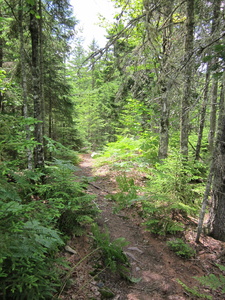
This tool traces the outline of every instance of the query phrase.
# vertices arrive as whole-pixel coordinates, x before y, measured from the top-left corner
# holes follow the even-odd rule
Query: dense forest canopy
[[[48,285],[43,278],[47,268],[54,268],[54,253],[65,242],[60,232],[70,235],[70,230],[65,225],[72,213],[76,218],[75,227],[81,230],[78,225],[93,222],[96,212],[91,203],[92,199],[83,193],[82,184],[73,181],[71,177],[78,159],[76,152],[93,151],[113,156],[120,150],[132,162],[137,155],[136,164],[153,168],[152,191],[158,202],[144,205],[149,219],[159,220],[164,215],[166,221],[175,208],[185,215],[201,210],[196,241],[199,242],[205,211],[210,201],[209,235],[225,242],[225,187],[224,183],[225,163],[225,120],[224,107],[225,83],[224,79],[225,55],[224,0],[112,0],[118,12],[111,23],[105,22],[107,43],[104,48],[99,48],[97,41],[93,40],[88,49],[84,48],[82,36],[75,28],[78,23],[69,0],[0,0],[0,150],[0,237],[4,245],[0,252],[0,271],[3,290],[0,295],[4,299],[20,299],[19,291],[27,292],[23,299],[48,299],[58,286]],[[37,276],[42,277],[37,288],[30,276],[34,267],[34,260],[40,264]],[[159,221],[149,222],[148,226],[155,232],[163,231],[165,227],[158,228]],[[20,271],[22,267],[27,268],[27,283]],[[164,178],[170,174],[176,178],[176,182]],[[190,186],[195,182],[200,183],[202,189]],[[48,277],[49,284],[55,280],[53,275]],[[173,228],[180,230],[179,224],[172,224]],[[11,275],[16,269],[16,279]],[[28,284],[34,288],[27,289]]]

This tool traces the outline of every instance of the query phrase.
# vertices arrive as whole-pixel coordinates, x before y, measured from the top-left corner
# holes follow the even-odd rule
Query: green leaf
[[[24,224],[24,229],[34,234],[34,238],[36,242],[49,249],[51,248],[55,248],[58,245],[63,245],[64,243],[61,239],[57,231],[53,229],[42,226],[39,221],[35,220],[31,220],[33,221],[29,221]]]

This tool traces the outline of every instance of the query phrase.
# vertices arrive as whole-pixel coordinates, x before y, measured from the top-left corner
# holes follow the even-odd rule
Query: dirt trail
[[[142,225],[140,217],[133,211],[121,211],[117,214],[113,213],[113,201],[107,200],[106,196],[111,193],[115,193],[116,187],[115,179],[112,173],[108,173],[106,167],[97,168],[97,170],[93,168],[93,160],[90,156],[85,154],[82,158],[80,165],[80,171],[75,175],[82,176],[93,176],[97,179],[89,184],[87,192],[91,194],[97,194],[96,203],[102,212],[98,219],[98,223],[101,228],[107,227],[113,240],[123,236],[129,243],[124,249],[131,266],[131,276],[135,278],[142,278],[138,283],[131,283],[120,278],[119,275],[108,272],[103,272],[96,278],[92,278],[89,273],[92,269],[92,258],[86,259],[84,263],[79,265],[73,275],[74,279],[72,286],[63,294],[62,299],[94,300],[107,299],[102,297],[99,291],[99,287],[103,286],[109,288],[114,294],[113,300],[156,300],[167,299],[171,300],[198,299],[187,293],[176,280],[179,279],[191,288],[199,283],[192,276],[203,276],[210,263],[208,259],[202,260],[198,258],[190,260],[184,260],[178,257],[168,249],[165,238],[156,237],[145,231]],[[78,255],[67,254],[69,261],[74,264],[86,255],[91,252],[90,241],[88,238],[74,238],[69,245],[77,250]],[[214,299],[225,299],[217,295]]]

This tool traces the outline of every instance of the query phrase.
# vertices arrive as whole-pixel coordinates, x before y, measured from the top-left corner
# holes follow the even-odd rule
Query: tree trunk
[[[43,121],[42,125],[43,137],[45,134],[45,121],[44,123],[45,117],[45,102],[44,83],[44,64],[43,45],[43,35],[42,31],[43,25],[42,6],[42,2],[43,1],[39,0],[39,16],[40,16],[38,24],[39,24],[39,31],[40,55],[40,84],[41,102],[41,112],[42,116],[41,117]]]
[[[173,1],[171,0],[166,6],[165,17],[166,19],[165,24],[165,28],[163,34],[163,56],[162,75],[163,77],[161,81],[161,93],[162,91],[161,102],[160,131],[159,149],[158,154],[159,159],[163,159],[167,157],[168,152],[169,136],[169,126],[170,104],[169,94],[170,90],[170,85],[169,70],[170,66],[168,62],[171,48],[171,41],[170,39],[172,31],[172,26],[173,22],[172,21]]]
[[[20,53],[21,73],[21,79],[23,99],[23,114],[24,118],[28,118],[28,103],[27,98],[28,100],[27,83],[26,60],[25,58],[24,49],[24,43],[23,22],[23,4],[22,0],[20,0],[19,3],[19,7],[20,7],[18,15],[19,26],[20,44]],[[33,154],[31,150],[32,149],[27,149],[27,163],[28,169],[32,169],[33,165],[32,163],[33,161]],[[26,125],[26,139],[30,141],[31,136],[30,135],[30,130],[29,125]]]
[[[53,119],[52,108],[52,100],[50,95],[49,102],[49,130],[48,135],[49,133],[49,138],[53,139],[51,138],[53,138],[52,135],[52,124],[53,120],[51,119]]]
[[[216,127],[217,111],[217,105],[218,87],[218,76],[217,78],[213,78],[212,87],[211,105],[210,118],[210,128],[208,137],[208,141],[209,147],[208,145],[209,150],[211,153],[213,152],[215,135],[216,131]]]
[[[42,168],[44,165],[43,141],[43,124],[41,108],[42,108],[41,94],[40,83],[40,79],[39,56],[39,32],[38,21],[36,17],[38,15],[37,4],[36,0],[35,3],[30,6],[31,10],[30,15],[30,31],[31,35],[32,53],[32,92],[34,107],[34,118],[36,118],[38,122],[35,125],[34,135],[35,139],[39,144],[35,147],[34,156],[34,162],[35,168]]]
[[[215,164],[218,163],[217,159],[218,149],[214,147],[214,139],[216,128],[216,109],[217,101],[218,81],[218,77],[211,79],[213,80],[212,85],[211,110],[210,117],[210,129],[208,137],[209,149],[212,155],[212,159],[206,187],[199,219],[196,240],[198,244],[202,230],[205,213],[206,208],[208,203],[208,199],[211,191],[211,187],[213,179],[214,174],[218,173],[217,169],[215,169],[219,167]],[[220,14],[220,10],[221,0],[215,0],[213,8],[213,17],[212,24],[211,35],[215,34],[219,28],[220,18],[219,20]],[[220,116],[219,120],[221,121],[220,131],[222,128],[222,117],[224,109],[223,91],[222,90],[220,105]],[[218,58],[214,58],[211,63],[207,65],[206,80],[206,86],[208,91],[207,74],[210,72],[210,68],[218,63]],[[213,221],[216,216],[214,211],[212,209],[211,214],[211,221],[209,219],[209,223],[211,222],[211,229],[212,231]],[[197,146],[199,149],[196,149],[196,159],[199,158],[198,152],[200,152],[200,147],[200,143],[198,142]],[[205,103],[206,108],[206,99],[208,96],[205,91],[204,95]],[[201,128],[200,131],[201,133]]]
[[[205,87],[203,97],[203,101],[201,110],[200,115],[200,121],[199,128],[198,137],[195,154],[195,160],[199,160],[200,158],[200,154],[202,139],[205,122],[206,111],[208,102],[208,94],[210,78],[210,65],[208,64],[207,66],[205,83]]]
[[[214,169],[214,160],[212,160],[210,170],[208,177],[206,186],[204,196],[200,213],[199,218],[197,230],[197,233],[195,242],[198,243],[199,243],[201,233],[202,233],[203,224],[205,215],[206,208],[208,204],[208,199],[210,194],[212,182]]]
[[[180,142],[180,146],[181,154],[188,159],[188,145],[189,123],[189,118],[190,102],[192,91],[192,70],[193,68],[191,59],[193,52],[194,30],[194,0],[187,0],[187,13],[186,28],[185,51],[186,65],[184,71],[184,92],[182,101],[181,106],[181,125]]]
[[[220,103],[220,107],[218,123],[218,128],[215,153],[214,161],[215,160],[214,175],[212,191],[212,208],[211,208],[209,224],[210,224],[210,235],[214,238],[225,242],[225,225],[224,227],[225,221],[225,111],[224,104],[225,86],[224,81],[225,79],[223,75],[223,84],[221,92]]]
[[[216,123],[217,101],[218,81],[218,77],[214,78],[213,77],[212,88],[211,104],[210,121],[210,128],[208,138],[209,148],[209,150],[212,154],[213,150],[214,142],[216,127]],[[220,17],[221,13],[220,10],[221,4],[221,0],[218,0],[214,1],[213,13],[212,30],[212,34],[217,33],[220,27]],[[212,62],[212,65],[217,65],[218,61],[218,58],[214,58]]]
[[[200,115],[200,124],[197,144],[196,149],[195,159],[199,161],[200,155],[201,144],[205,120],[206,110],[208,102],[208,94],[211,69],[211,67],[215,65],[218,60],[219,59],[213,59],[212,62],[208,62],[207,67],[206,74],[205,87],[203,99],[202,109]],[[216,33],[219,28],[219,24],[220,8],[221,0],[216,0],[215,2],[214,0],[213,15],[211,31],[211,36],[212,36]],[[210,146],[211,152],[212,154],[214,135],[215,133],[216,119],[215,120],[216,115],[215,106],[213,101],[212,104],[211,121],[212,121],[210,131],[211,132],[210,139]],[[217,97],[217,81],[214,80],[213,88],[213,92],[212,96],[213,100],[217,102],[217,99],[214,98]],[[212,50],[208,53],[211,54]]]

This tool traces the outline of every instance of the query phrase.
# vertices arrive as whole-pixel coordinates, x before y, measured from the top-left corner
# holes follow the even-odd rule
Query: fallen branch
[[[88,184],[96,188],[97,189],[98,189],[104,192],[109,194],[109,192],[107,190],[103,189],[100,187],[90,182]]]

